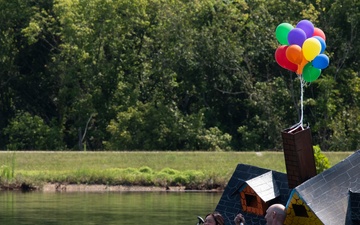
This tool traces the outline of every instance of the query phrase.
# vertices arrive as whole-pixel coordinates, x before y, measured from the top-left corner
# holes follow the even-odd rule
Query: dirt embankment
[[[0,190],[22,191],[24,192],[31,191],[54,192],[157,192],[161,191],[174,192],[193,191],[210,192],[221,192],[224,190],[222,189],[201,190],[197,189],[189,189],[184,186],[168,186],[164,187],[154,186],[142,186],[120,185],[111,186],[107,185],[97,185],[75,184],[63,184],[57,183],[53,184],[49,183],[42,186],[31,186],[26,184],[10,185],[4,185],[0,186]]]
[[[143,192],[150,191],[185,191],[185,187],[166,187],[144,186],[130,186],[118,185],[114,186],[100,185],[91,185],[81,184],[77,185],[73,184],[47,184],[40,188],[41,191],[46,192],[111,192],[132,191],[139,191]]]

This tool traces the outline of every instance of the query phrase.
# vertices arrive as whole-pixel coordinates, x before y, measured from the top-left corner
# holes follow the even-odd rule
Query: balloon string
[[[301,112],[300,121],[296,124],[291,127],[289,133],[291,133],[298,129],[299,128],[304,129],[303,124],[303,108],[304,110],[303,102],[304,86],[306,82],[303,78],[302,76],[298,76],[300,77],[301,91],[300,104],[301,102]]]

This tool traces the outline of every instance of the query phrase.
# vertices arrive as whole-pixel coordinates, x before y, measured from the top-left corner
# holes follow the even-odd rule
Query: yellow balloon
[[[304,58],[308,61],[312,61],[319,53],[320,55],[321,49],[321,44],[319,40],[313,37],[312,37],[305,40],[302,46],[302,50]]]

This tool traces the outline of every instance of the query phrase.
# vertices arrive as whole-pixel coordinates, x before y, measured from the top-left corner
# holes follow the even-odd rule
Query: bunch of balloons
[[[321,75],[321,70],[326,68],[329,64],[329,60],[328,56],[324,54],[326,47],[326,37],[323,31],[315,26],[308,20],[302,20],[294,27],[288,23],[282,23],[276,27],[276,37],[281,45],[276,49],[275,56],[276,62],[282,67],[296,73],[300,76],[302,75],[303,79],[308,82],[311,82],[317,79]]]

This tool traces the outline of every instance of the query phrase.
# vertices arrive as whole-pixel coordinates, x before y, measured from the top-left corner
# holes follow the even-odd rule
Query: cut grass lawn
[[[187,182],[189,176],[201,183],[207,182],[210,179],[215,179],[223,185],[229,180],[238,163],[253,165],[281,172],[286,172],[283,152],[266,151],[262,152],[153,152],[50,152],[46,151],[36,152],[20,151],[12,152],[2,151],[0,154],[0,166],[13,168],[15,173],[15,178],[21,175],[22,179],[29,180],[40,180],[43,182],[62,182],[69,181],[73,183],[104,183],[117,184],[123,184],[121,179],[127,184],[134,182],[138,184],[153,185],[164,185],[168,182],[158,180],[161,179],[171,179],[162,177],[164,170],[167,175],[171,169],[179,173],[184,172],[184,174],[180,174],[174,178],[175,182]],[[354,152],[323,152],[328,157],[331,167]],[[144,170],[144,166],[154,174],[151,177],[140,171],[141,176],[132,176],[137,174],[140,169]],[[150,179],[157,180],[156,182],[148,180]]]

